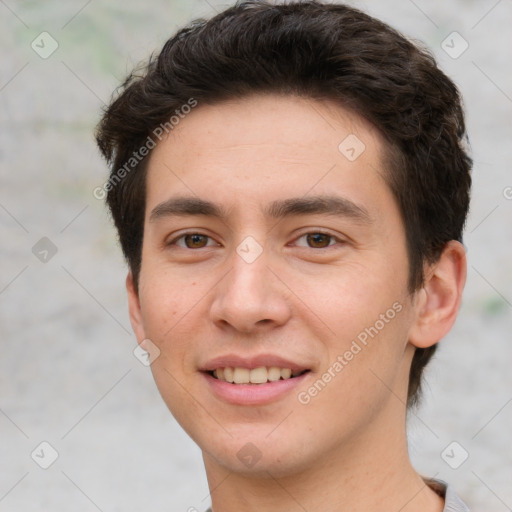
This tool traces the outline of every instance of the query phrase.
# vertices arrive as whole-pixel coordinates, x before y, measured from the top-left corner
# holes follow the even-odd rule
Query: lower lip
[[[299,376],[284,380],[280,380],[261,384],[233,384],[215,378],[211,375],[207,373],[202,373],[211,387],[215,395],[221,399],[232,404],[239,405],[262,405],[276,400],[292,390],[301,384],[310,372],[307,372]]]

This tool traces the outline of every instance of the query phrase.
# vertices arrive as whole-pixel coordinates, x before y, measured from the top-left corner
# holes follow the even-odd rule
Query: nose
[[[255,261],[248,263],[235,252],[231,261],[231,269],[215,289],[216,295],[212,303],[210,312],[212,320],[216,325],[224,329],[230,328],[239,332],[251,333],[284,325],[291,316],[290,298],[286,287],[281,280],[276,277],[277,272],[269,267],[267,259],[263,254]]]

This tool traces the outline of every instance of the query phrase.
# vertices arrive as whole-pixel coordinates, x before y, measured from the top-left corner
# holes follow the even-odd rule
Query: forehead
[[[362,118],[332,102],[292,96],[265,94],[209,105],[200,103],[175,126],[168,136],[158,143],[151,155],[147,169],[147,217],[154,207],[174,194],[211,198],[226,205],[233,212],[248,208],[264,210],[271,201],[310,194],[331,195],[336,192],[349,197],[356,203],[369,202],[368,209],[374,209],[376,197],[385,200],[392,200],[389,190],[383,178],[384,172],[382,165],[383,140],[378,131]],[[367,197],[370,191],[375,197]]]

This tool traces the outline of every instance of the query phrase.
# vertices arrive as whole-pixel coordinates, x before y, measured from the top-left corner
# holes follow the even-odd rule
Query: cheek
[[[190,322],[195,311],[193,305],[198,303],[189,297],[187,293],[183,293],[183,286],[167,278],[161,273],[155,273],[151,276],[145,275],[140,294],[141,311],[146,335],[158,348],[160,352],[158,356],[151,365],[151,369],[155,383],[163,399],[173,416],[180,422],[186,419],[184,415],[200,413],[195,410],[196,404],[190,398],[188,394],[183,392],[183,387],[187,381],[191,368],[186,363],[187,354],[191,351],[191,337],[192,327]]]
[[[404,363],[404,352],[407,320],[406,313],[402,310],[386,323],[377,316],[365,325],[359,320],[348,317],[340,321],[338,334],[331,339],[328,349],[329,354],[327,363],[318,373],[315,379],[308,388],[301,389],[298,399],[303,414],[307,415],[309,428],[322,430],[328,438],[331,434],[334,438],[341,432],[350,437],[371,423],[388,402],[399,396],[403,404],[407,398],[402,392],[407,375],[407,367]]]
[[[146,280],[144,288],[140,291],[140,298],[141,312],[144,325],[145,334],[160,350],[158,358],[152,363],[151,368],[157,385],[162,394],[163,389],[173,385],[172,379],[168,382],[170,376],[167,371],[179,378],[183,373],[183,361],[186,344],[186,340],[183,335],[183,326],[187,318],[184,304],[186,300],[178,291],[177,287],[168,285],[164,280]]]
[[[159,356],[152,365],[153,374],[164,399],[168,396],[177,396],[183,393],[178,384],[195,373],[195,357],[209,331],[204,321],[208,316],[208,305],[213,284],[209,281],[175,271],[170,271],[161,266],[152,268],[147,265],[141,278],[140,299],[141,309],[146,337],[150,339],[160,350]],[[171,375],[179,381],[174,383]]]
[[[161,265],[158,269],[145,268],[145,272],[141,274],[140,301],[142,315],[148,337],[154,336],[155,341],[162,342],[173,335],[174,331],[179,331],[182,325],[186,324],[189,316],[193,316],[194,312],[200,305],[200,300],[207,292],[192,278],[185,279],[177,272],[169,272]]]
[[[354,264],[338,270],[332,276],[312,276],[302,277],[297,288],[306,305],[312,305],[311,324],[317,326],[317,337],[322,340],[325,355],[320,373],[321,380],[329,382],[327,395],[333,393],[336,397],[334,402],[356,407],[366,400],[372,401],[378,399],[380,392],[387,392],[384,383],[390,383],[400,373],[410,320],[407,304],[406,275],[391,272],[379,265],[361,267]],[[317,386],[323,390],[323,381]]]
[[[178,300],[174,298],[172,293],[159,293],[158,289],[153,288],[151,294],[141,296],[141,309],[147,337],[151,339],[156,345],[161,345],[164,341],[179,323],[180,311],[180,306]]]
[[[381,261],[365,261],[361,257],[359,261],[346,262],[341,265],[327,269],[320,269],[316,272],[311,274],[289,274],[287,280],[296,295],[322,320],[327,324],[331,331],[344,338],[357,335],[359,331],[374,324],[380,314],[384,314],[396,301],[403,303],[406,293],[406,276],[404,272],[390,270],[389,266]]]

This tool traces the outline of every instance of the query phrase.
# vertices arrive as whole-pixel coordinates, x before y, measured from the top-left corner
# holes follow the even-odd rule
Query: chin
[[[313,463],[315,446],[310,442],[296,438],[284,429],[280,436],[275,432],[269,435],[272,430],[267,428],[255,430],[254,425],[246,429],[240,428],[237,434],[231,437],[225,432],[212,443],[213,436],[209,435],[207,438],[195,439],[202,451],[205,461],[209,460],[231,472],[261,478],[281,478],[301,473]],[[311,456],[303,450],[306,445]]]

